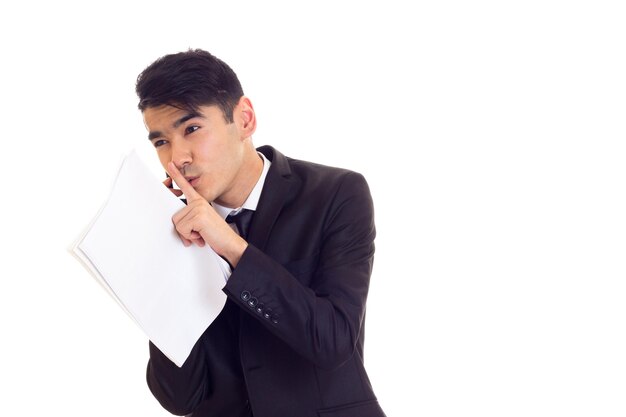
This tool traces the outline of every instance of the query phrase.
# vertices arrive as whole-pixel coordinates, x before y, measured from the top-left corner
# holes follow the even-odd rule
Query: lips
[[[195,187],[199,181],[200,176],[193,176],[189,177],[185,177],[185,178],[189,184],[193,187]]]

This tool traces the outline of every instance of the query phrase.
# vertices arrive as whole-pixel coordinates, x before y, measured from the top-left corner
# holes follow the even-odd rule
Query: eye
[[[167,141],[162,139],[158,139],[158,140],[153,141],[153,145],[156,149],[157,148],[167,143]]]
[[[200,128],[199,126],[194,125],[190,125],[185,128],[185,134],[190,134],[194,132]]]

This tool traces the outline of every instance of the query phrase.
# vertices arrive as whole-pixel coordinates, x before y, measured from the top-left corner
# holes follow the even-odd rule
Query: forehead
[[[186,113],[185,110],[180,109],[172,106],[166,105],[161,106],[148,108],[144,110],[143,115],[144,122],[148,128],[159,125],[163,124],[167,124],[167,121],[174,120],[178,117],[182,117]]]
[[[176,127],[176,122],[190,115],[196,115],[205,119],[211,120],[215,120],[222,116],[221,109],[216,105],[200,106],[195,112],[187,109],[183,109],[169,105],[163,105],[155,107],[150,107],[144,110],[143,115],[144,123],[149,130],[167,130]]]

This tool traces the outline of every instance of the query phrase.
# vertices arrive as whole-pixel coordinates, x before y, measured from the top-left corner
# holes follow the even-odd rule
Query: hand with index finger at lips
[[[199,246],[207,244],[219,255],[227,259],[230,264],[235,267],[247,247],[247,242],[236,233],[230,227],[213,208],[206,199],[195,190],[180,172],[173,162],[169,162],[168,167],[168,172],[172,180],[180,187],[180,191],[186,196],[187,205],[176,213],[172,218],[176,230],[184,245],[189,246],[193,243]]]

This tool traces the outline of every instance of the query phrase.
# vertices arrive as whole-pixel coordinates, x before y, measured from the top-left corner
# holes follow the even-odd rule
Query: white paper
[[[185,205],[159,181],[140,160],[136,153],[132,152],[124,160],[109,198],[94,220],[72,249],[74,254],[101,283],[143,330],[151,341],[173,362],[180,367],[189,355],[195,343],[223,308],[227,297],[222,290],[225,284],[225,274],[218,256],[210,247],[184,246],[176,233],[171,217]]]

